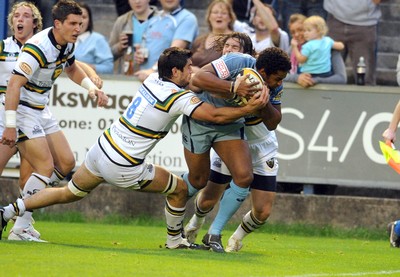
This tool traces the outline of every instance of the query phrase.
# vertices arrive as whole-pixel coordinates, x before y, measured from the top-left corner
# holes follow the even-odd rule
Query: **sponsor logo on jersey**
[[[21,62],[19,66],[20,68],[25,74],[30,75],[32,74],[32,70],[30,66],[25,62]]]
[[[190,104],[196,104],[202,101],[196,96],[193,96],[190,100]]]
[[[227,67],[225,63],[222,59],[218,59],[213,62],[212,63],[218,75],[221,79],[227,79],[230,75],[229,69]]]

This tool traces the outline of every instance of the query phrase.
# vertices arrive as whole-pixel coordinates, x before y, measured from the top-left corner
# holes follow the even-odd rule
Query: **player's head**
[[[42,17],[40,12],[36,6],[31,2],[24,1],[22,2],[18,2],[12,6],[10,13],[8,15],[7,21],[10,28],[18,39],[27,37],[26,39],[30,37],[34,34],[42,30],[43,25],[42,22]]]
[[[215,45],[215,50],[218,51],[222,52],[223,55],[230,53],[237,52],[243,53],[251,55],[254,55],[255,53],[252,42],[250,38],[247,34],[238,32],[232,32],[232,33],[222,36],[216,40]]]
[[[268,86],[269,88],[274,88],[282,84],[282,80],[284,79],[291,68],[291,64],[290,59],[287,53],[281,49],[277,47],[269,47],[260,52],[257,59],[256,64],[256,68],[263,78]]]
[[[185,49],[176,47],[171,47],[164,50],[160,56],[158,62],[158,68],[159,78],[163,80],[168,80],[172,81],[178,85],[184,87],[188,85],[190,81],[192,71],[191,68],[192,63],[191,58],[192,54],[190,50]]]
[[[78,3],[74,1],[68,0],[59,0],[53,7],[52,11],[53,21],[54,19],[53,26],[54,24],[53,32],[58,43],[64,45],[69,42],[75,42],[80,32],[82,21],[82,11]]]
[[[307,18],[304,22],[304,35],[306,40],[317,39],[322,37],[326,35],[328,31],[328,28],[324,19],[320,16],[315,15]]]
[[[61,22],[62,23],[67,19],[69,15],[73,14],[74,15],[82,15],[82,11],[80,6],[79,5],[79,4],[74,1],[70,0],[60,0],[53,6],[52,10],[52,14],[53,20],[57,20]]]

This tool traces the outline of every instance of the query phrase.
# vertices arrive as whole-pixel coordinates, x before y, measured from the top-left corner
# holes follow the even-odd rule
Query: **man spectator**
[[[348,55],[350,57],[354,78],[356,81],[356,68],[359,61],[360,57],[364,57],[366,65],[365,85],[376,85],[376,77],[377,27],[381,14],[379,4],[382,0],[355,0],[351,1],[345,0],[324,0],[324,9],[328,12],[327,23],[329,30],[328,34],[333,40],[341,41],[345,44],[345,48],[343,52],[343,58],[346,59]]]
[[[196,16],[188,10],[181,7],[179,0],[159,0],[162,7],[161,12],[151,18],[147,29],[143,33],[142,43],[140,48],[136,47],[134,57],[135,63],[140,65],[140,70],[134,74],[136,76],[142,81],[153,72],[157,71],[157,61],[160,55],[166,48],[171,47],[190,48],[191,44],[198,35],[198,24]],[[144,51],[138,51],[142,47],[147,47],[147,57],[143,55]]]

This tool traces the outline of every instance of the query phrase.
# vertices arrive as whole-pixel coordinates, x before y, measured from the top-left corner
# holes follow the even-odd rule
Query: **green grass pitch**
[[[7,230],[3,235],[3,239],[0,243],[1,257],[1,276],[180,276],[290,276],[294,277],[345,276],[400,276],[399,249],[390,248],[384,230],[378,232],[360,231],[356,234],[336,231],[329,228],[320,229],[312,227],[302,226],[295,228],[265,224],[264,229],[245,237],[244,247],[240,252],[222,254],[201,250],[169,250],[164,248],[166,230],[162,221],[148,222],[143,221],[129,222],[74,222],[38,220],[35,226],[49,243],[36,243],[7,241]],[[222,243],[226,244],[234,226],[230,226],[223,234]],[[199,234],[200,239],[207,229],[206,225]]]

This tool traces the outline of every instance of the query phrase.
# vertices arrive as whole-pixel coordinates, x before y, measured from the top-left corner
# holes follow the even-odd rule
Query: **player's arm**
[[[99,89],[101,89],[103,85],[103,81],[98,75],[94,69],[89,65],[83,62],[76,60],[75,59],[76,64],[80,66],[81,68],[91,80]]]
[[[81,67],[74,62],[70,66],[66,67],[65,71],[69,78],[76,83],[84,88],[88,90],[89,96],[94,99],[97,97],[97,102],[98,106],[103,107],[107,105],[108,99],[107,95],[96,86],[89,78],[86,74]]]
[[[251,98],[246,106],[238,107],[223,107],[217,108],[212,105],[208,103],[203,103],[192,113],[191,117],[198,120],[212,122],[219,124],[223,124],[227,123],[232,122],[244,116],[249,114],[253,114],[264,107],[268,100],[268,94],[258,93]]]
[[[256,87],[258,84],[258,82],[252,83],[253,84],[241,81],[247,76],[239,77],[243,79],[231,81],[220,79],[211,64],[208,64],[204,66],[192,77],[191,82],[194,86],[199,88],[203,90],[209,91],[216,95],[223,98],[230,99],[234,98],[235,93],[241,97],[245,97],[254,93],[258,91]]]
[[[17,118],[16,110],[17,110],[20,98],[20,91],[21,87],[25,85],[28,81],[26,77],[22,75],[16,74],[12,74],[7,87],[5,105],[5,121],[4,123],[5,127],[1,141],[2,143],[11,147],[15,146],[16,140],[16,116]]]
[[[385,140],[385,141],[389,141],[394,142],[396,139],[396,132],[398,125],[400,121],[400,100],[397,104],[393,113],[391,121],[388,128],[384,131],[382,135]]]
[[[268,102],[264,108],[260,110],[259,114],[262,119],[264,124],[267,128],[269,130],[275,130],[282,119],[281,109],[281,105],[274,105],[270,103],[272,102]]]

